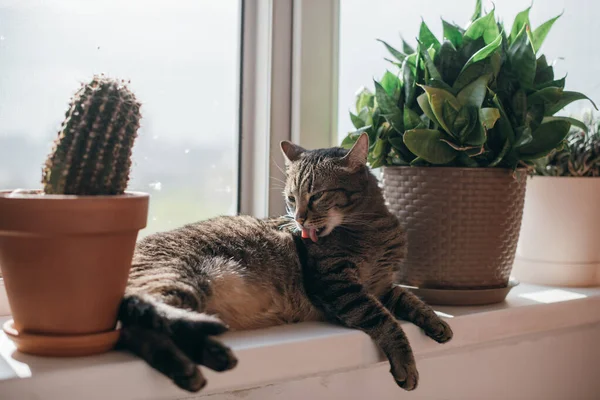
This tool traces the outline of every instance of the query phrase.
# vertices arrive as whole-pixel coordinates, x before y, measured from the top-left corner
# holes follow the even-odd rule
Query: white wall
[[[424,0],[416,1],[394,0],[340,0],[341,6],[340,31],[340,69],[338,122],[340,139],[353,129],[347,111],[353,108],[355,91],[362,86],[373,87],[372,80],[381,77],[387,68],[395,72],[395,67],[382,59],[388,56],[384,46],[374,40],[379,37],[397,48],[401,47],[400,33],[414,46],[422,16],[438,38],[442,38],[442,28],[440,17],[463,26],[467,23],[474,9],[475,0]],[[582,91],[595,101],[600,103],[600,77],[598,66],[600,62],[600,25],[597,20],[600,13],[600,2],[592,0],[536,0],[529,16],[534,28],[564,11],[564,15],[556,22],[542,49],[549,61],[562,57],[556,64],[555,72],[558,79],[568,71],[566,90]],[[529,0],[496,0],[496,15],[504,21],[507,29],[511,27],[516,14],[531,5]],[[581,107],[590,107],[590,104],[582,101],[574,104],[569,110],[577,111]],[[484,0],[484,7],[491,10],[491,2]]]

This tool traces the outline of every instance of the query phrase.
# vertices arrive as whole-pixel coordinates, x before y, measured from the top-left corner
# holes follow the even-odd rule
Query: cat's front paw
[[[390,371],[394,378],[397,384],[402,388],[408,391],[411,391],[417,388],[419,379],[419,374],[415,363],[413,361],[402,365],[392,366]]]
[[[451,340],[453,336],[453,332],[448,323],[439,318],[438,320],[432,323],[425,332],[426,334],[434,340],[439,343],[445,343]]]

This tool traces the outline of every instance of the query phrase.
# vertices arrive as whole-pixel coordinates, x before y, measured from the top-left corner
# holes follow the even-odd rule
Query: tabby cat
[[[207,383],[197,364],[222,372],[235,367],[237,361],[231,350],[214,338],[228,329],[243,330],[311,320],[325,320],[363,331],[371,337],[389,359],[392,374],[398,385],[407,390],[416,389],[418,374],[412,351],[398,319],[411,321],[440,344],[452,339],[451,328],[435,314],[433,310],[408,291],[393,285],[395,272],[403,259],[406,247],[399,221],[387,209],[376,178],[367,168],[368,136],[363,133],[351,150],[332,148],[309,151],[289,142],[282,142],[281,147],[286,159],[287,180],[285,194],[291,216],[264,220],[243,216],[220,217],[188,225],[172,231],[152,235],[141,240],[136,249],[126,295],[119,311],[123,326],[121,344],[146,360],[150,365],[169,377],[180,387],[189,391],[198,391]]]

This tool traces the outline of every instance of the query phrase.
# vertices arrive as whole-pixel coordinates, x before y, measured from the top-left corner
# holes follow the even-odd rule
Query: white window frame
[[[240,89],[240,146],[239,213],[261,217],[282,215],[285,211],[285,203],[281,193],[284,177],[283,171],[284,163],[279,147],[280,140],[290,140],[307,148],[329,147],[337,142],[337,101],[339,0],[244,0],[242,13],[242,75]]]

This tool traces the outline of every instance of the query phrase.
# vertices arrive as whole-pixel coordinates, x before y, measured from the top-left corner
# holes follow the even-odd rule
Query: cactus
[[[140,125],[140,104],[124,82],[102,76],[93,76],[92,82],[81,86],[72,99],[52,150],[45,164],[42,181],[45,194],[92,195],[114,195],[123,194],[128,184],[131,161],[132,148]]]

